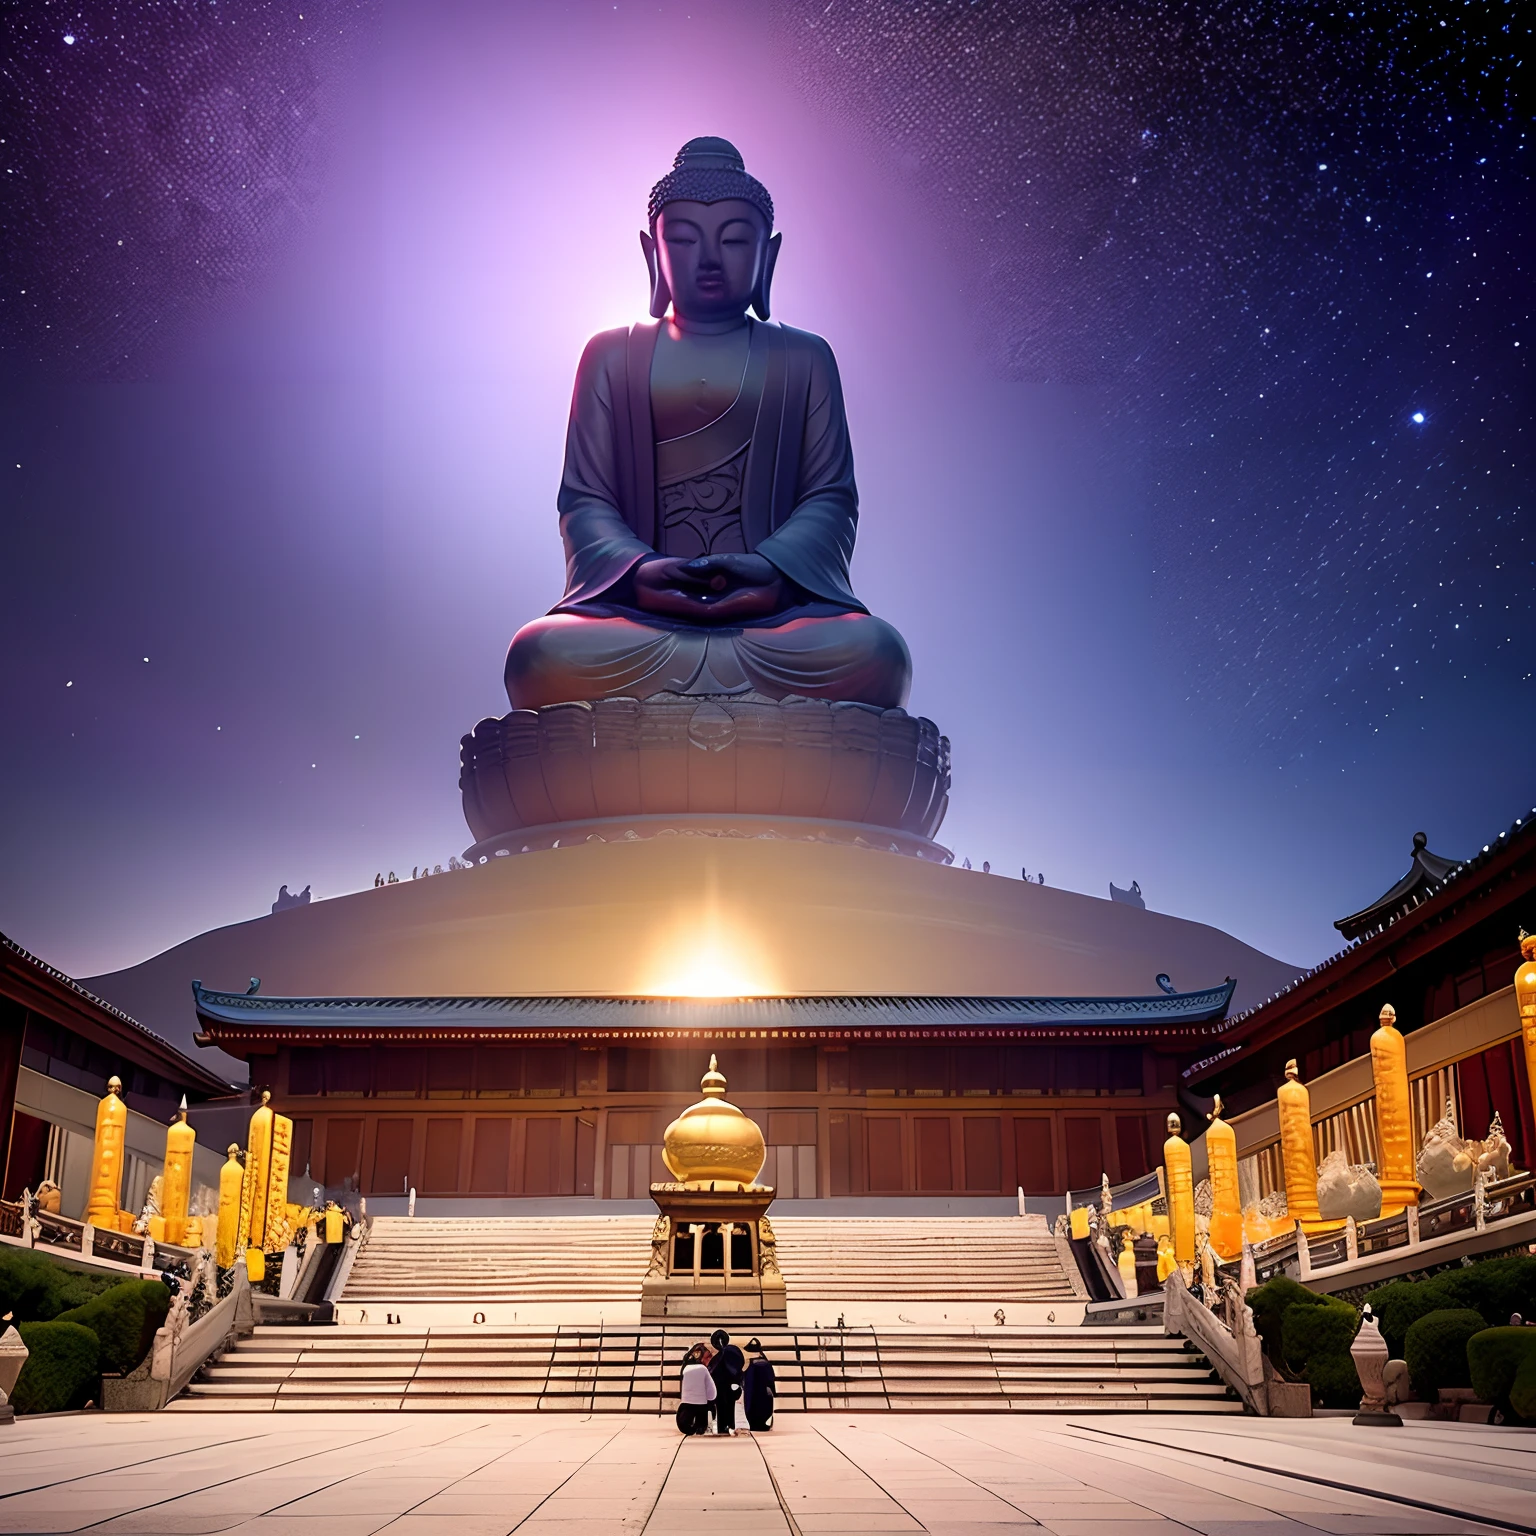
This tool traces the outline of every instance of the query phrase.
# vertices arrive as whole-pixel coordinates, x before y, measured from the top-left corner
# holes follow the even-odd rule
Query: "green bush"
[[[1479,1261],[1443,1272],[1425,1283],[1454,1298],[1454,1305],[1477,1311],[1494,1327],[1507,1325],[1510,1316],[1517,1312],[1529,1318],[1536,1310],[1536,1256],[1518,1255]]]
[[[1467,1355],[1467,1342],[1475,1335],[1486,1330],[1486,1323],[1478,1312],[1468,1309],[1442,1309],[1425,1314],[1410,1325],[1406,1334],[1404,1355],[1415,1393],[1427,1401],[1436,1401],[1441,1388],[1467,1387],[1471,1385]]]
[[[1474,1335],[1467,1343],[1466,1350],[1469,1368],[1469,1383],[1480,1400],[1494,1404],[1508,1420],[1536,1424],[1536,1327],[1493,1327]]]
[[[1354,1308],[1340,1299],[1310,1292],[1296,1297],[1283,1313],[1282,1340],[1285,1361],[1290,1368],[1308,1382],[1324,1407],[1355,1407],[1362,1396],[1357,1373],[1349,1349],[1359,1325],[1359,1317]]]
[[[15,1321],[52,1321],[62,1312],[82,1305],[114,1284],[114,1276],[107,1274],[95,1274],[69,1269],[44,1255],[25,1249],[0,1248],[0,1317],[11,1312]]]
[[[60,1315],[57,1321],[76,1323],[89,1328],[99,1339],[101,1347],[100,1365],[102,1370],[127,1375],[142,1361],[152,1344],[155,1332],[165,1320],[170,1298],[169,1289],[160,1281],[128,1280],[116,1284],[84,1304]]]
[[[18,1413],[52,1412],[81,1407],[96,1394],[99,1371],[100,1345],[96,1335],[89,1329],[73,1322],[43,1321],[20,1323],[18,1330],[30,1353],[10,1398]]]
[[[1409,1328],[1421,1318],[1435,1311],[1459,1306],[1459,1300],[1433,1280],[1416,1282],[1398,1280],[1373,1290],[1364,1298],[1378,1322],[1392,1358],[1405,1358],[1406,1336]]]
[[[1372,1307],[1393,1356],[1404,1357],[1407,1330],[1415,1321],[1433,1311],[1445,1309],[1469,1309],[1477,1312],[1494,1326],[1504,1325],[1513,1312],[1528,1317],[1536,1316],[1536,1256],[1520,1255],[1479,1261],[1440,1273],[1423,1281],[1395,1281],[1368,1294],[1365,1299]]]
[[[1287,1309],[1299,1299],[1316,1297],[1314,1292],[1287,1276],[1278,1275],[1264,1284],[1249,1291],[1245,1299],[1253,1314],[1256,1329],[1262,1341],[1265,1352],[1276,1366],[1282,1366],[1285,1360],[1282,1335],[1283,1318]]]

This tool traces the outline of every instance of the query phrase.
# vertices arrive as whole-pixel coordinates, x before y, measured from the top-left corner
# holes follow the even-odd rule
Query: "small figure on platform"
[[[764,1354],[760,1340],[753,1338],[747,1345],[749,1360],[743,1381],[743,1407],[749,1428],[756,1433],[771,1430],[776,1386],[774,1369]]]
[[[735,1412],[736,1399],[741,1393],[746,1364],[742,1349],[731,1343],[729,1334],[723,1329],[718,1329],[709,1339],[715,1353],[708,1367],[716,1388],[716,1430],[718,1434],[736,1435]]]
[[[681,1372],[680,1403],[676,1418],[678,1429],[685,1435],[703,1434],[707,1431],[710,1404],[716,1401],[717,1389],[706,1361],[710,1353],[704,1344],[693,1345],[685,1357]]]

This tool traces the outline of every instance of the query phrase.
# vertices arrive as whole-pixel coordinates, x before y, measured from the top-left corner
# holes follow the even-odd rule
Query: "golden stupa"
[[[679,1184],[694,1189],[744,1189],[753,1188],[766,1158],[765,1138],[757,1124],[725,1099],[726,1081],[713,1054],[700,1086],[705,1098],[687,1109],[665,1129],[662,1159]]]

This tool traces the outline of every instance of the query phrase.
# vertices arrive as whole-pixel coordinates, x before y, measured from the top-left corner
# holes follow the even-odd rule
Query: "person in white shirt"
[[[685,1359],[681,1374],[680,1405],[677,1414],[678,1429],[686,1435],[705,1433],[708,1425],[709,1406],[716,1399],[717,1389],[708,1367],[701,1362],[701,1346],[695,1346]]]

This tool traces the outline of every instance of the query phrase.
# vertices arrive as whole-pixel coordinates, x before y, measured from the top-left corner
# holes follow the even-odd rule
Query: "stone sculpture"
[[[945,810],[949,746],[932,724],[904,713],[912,666],[903,638],[857,599],[849,575],[859,502],[836,361],[823,338],[769,321],[772,278],[780,247],[771,198],[725,139],[694,138],[652,192],[642,245],[650,274],[652,321],[594,336],[578,367],[558,503],[567,585],[556,607],[515,634],[504,670],[511,715],[482,722],[463,742],[461,785],[476,858],[592,837],[655,835],[657,817],[713,817],[726,832],[743,818],[812,819],[905,834],[873,845],[945,859],[929,842]]]
[[[1352,1217],[1358,1222],[1375,1219],[1382,1214],[1382,1189],[1374,1174],[1363,1164],[1350,1164],[1346,1153],[1341,1149],[1335,1149],[1326,1156],[1319,1170],[1317,1185],[1317,1201],[1322,1219],[1326,1222],[1340,1223]]]

